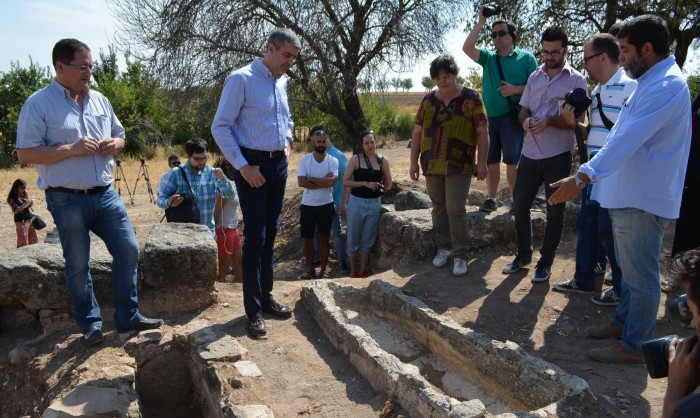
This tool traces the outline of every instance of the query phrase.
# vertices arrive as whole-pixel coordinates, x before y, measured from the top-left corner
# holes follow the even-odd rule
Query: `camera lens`
[[[668,376],[669,348],[671,341],[679,336],[675,335],[671,335],[645,342],[642,346],[642,349],[649,376],[654,379]]]

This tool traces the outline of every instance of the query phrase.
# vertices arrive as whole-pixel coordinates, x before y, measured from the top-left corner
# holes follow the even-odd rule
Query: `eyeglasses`
[[[583,60],[584,64],[587,64],[589,60],[590,60],[603,54],[603,52],[601,52],[592,55],[588,57],[585,57],[584,55]]]
[[[494,38],[498,37],[502,37],[506,36],[509,32],[504,30],[500,30],[496,32],[491,32],[491,37]]]
[[[542,49],[541,51],[543,55],[547,55],[552,56],[560,55],[563,51],[565,49],[562,49],[551,51],[546,50]]]
[[[93,72],[94,69],[94,65],[79,65],[67,63],[64,63],[64,65],[72,67],[78,69],[79,72],[84,73],[88,71]]]
[[[190,157],[196,162],[202,162],[207,161],[209,157],[207,156],[203,157]]]
[[[318,130],[314,132],[313,132],[312,136],[328,136],[327,132],[326,132],[322,130]]]

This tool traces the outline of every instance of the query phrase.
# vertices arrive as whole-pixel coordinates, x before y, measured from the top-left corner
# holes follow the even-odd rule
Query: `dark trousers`
[[[674,239],[672,251],[673,255],[692,249],[700,247],[700,214],[700,186],[700,182],[688,179],[685,184],[683,192],[679,218],[676,222]]]
[[[246,314],[250,319],[262,311],[262,305],[269,305],[272,297],[271,292],[273,288],[273,247],[277,232],[280,214],[282,207],[287,177],[287,160],[284,156],[273,158],[252,155],[242,151],[250,166],[259,166],[261,174],[266,178],[263,187],[254,188],[244,179],[238,170],[234,171],[234,179],[239,197],[244,223],[244,241],[242,251],[243,261],[242,265],[244,302]]]
[[[577,222],[577,229],[578,235],[576,253],[576,271],[574,277],[581,288],[588,290],[595,288],[595,266],[600,260],[599,255],[602,248],[607,255],[611,268],[613,289],[617,295],[621,295],[621,280],[622,274],[615,255],[614,246],[614,238],[608,210],[601,207],[597,201],[591,200],[587,197],[588,187],[582,193],[581,209]]]
[[[533,250],[532,243],[532,231],[530,210],[540,186],[545,183],[545,192],[547,199],[554,193],[555,189],[549,188],[550,184],[570,175],[572,155],[569,151],[552,157],[536,160],[521,156],[518,164],[516,181],[513,192],[513,205],[515,220],[516,234],[518,242],[518,255],[527,258],[532,257]],[[565,203],[554,205],[547,204],[547,221],[544,238],[540,251],[541,256],[539,265],[551,266],[561,237],[564,221]]]

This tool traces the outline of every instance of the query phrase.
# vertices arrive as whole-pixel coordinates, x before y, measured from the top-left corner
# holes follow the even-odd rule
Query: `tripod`
[[[141,165],[138,172],[134,187],[134,192],[131,198],[131,202],[133,205],[133,196],[135,196],[138,183],[139,179],[142,177],[145,179],[147,187],[147,192],[149,196],[149,202],[156,204],[156,198],[154,197],[154,193],[151,186],[148,170],[148,166],[146,163],[144,158],[140,158]]]
[[[130,190],[123,171],[120,160],[116,160],[116,168],[114,174],[114,181],[116,184],[117,191],[119,196],[121,197],[121,181],[123,180],[127,190],[128,195],[130,199],[130,204],[134,204],[132,194]]]

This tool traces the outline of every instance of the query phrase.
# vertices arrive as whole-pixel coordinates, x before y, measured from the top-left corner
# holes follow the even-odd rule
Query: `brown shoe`
[[[249,319],[247,326],[247,331],[252,337],[257,338],[266,335],[266,326],[265,322],[260,313],[258,313],[253,319]]]
[[[617,326],[611,322],[609,320],[606,324],[602,325],[587,327],[585,331],[586,336],[597,338],[620,338],[622,335],[622,329]]]
[[[270,299],[270,304],[262,306],[263,312],[270,314],[273,316],[284,319],[292,317],[292,310],[288,307],[277,303],[274,299]]]
[[[623,345],[619,342],[618,342],[608,348],[593,349],[587,352],[588,356],[597,361],[605,363],[618,364],[645,364],[644,357],[635,355],[627,351]]]

